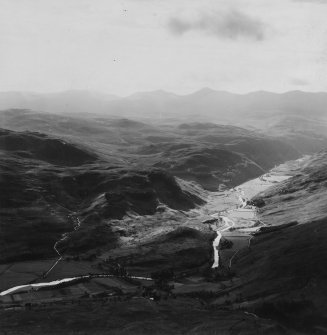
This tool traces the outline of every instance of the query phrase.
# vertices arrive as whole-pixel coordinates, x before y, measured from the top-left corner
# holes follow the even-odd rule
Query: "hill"
[[[242,295],[249,308],[259,316],[272,318],[295,330],[310,334],[325,328],[327,324],[326,313],[326,297],[321,293],[326,291],[326,275],[327,250],[325,241],[327,237],[327,218],[326,197],[327,177],[326,173],[327,159],[327,152],[321,152],[307,162],[295,176],[257,196],[256,199],[263,199],[265,204],[260,210],[260,218],[268,225],[280,225],[289,223],[295,220],[300,224],[291,226],[282,230],[255,236],[251,241],[251,248],[242,250],[236,257],[233,269],[237,276],[242,277]]]
[[[97,156],[84,148],[80,148],[76,146],[59,139],[53,138],[41,133],[23,132],[19,133],[7,130],[0,129],[0,150],[7,152],[10,154],[14,154],[22,158],[26,158],[39,160],[57,165],[68,166],[78,166],[84,164],[93,162],[97,160]]]
[[[53,244],[60,239],[63,233],[73,231],[78,217],[83,227],[80,232],[75,234],[80,249],[87,250],[116,239],[115,234],[103,228],[108,219],[121,218],[130,212],[142,215],[154,214],[161,203],[173,209],[187,210],[203,202],[201,198],[181,189],[173,177],[164,171],[157,169],[140,170],[112,165],[107,162],[99,160],[96,155],[85,149],[42,134],[0,130],[0,186],[3,191],[0,196],[1,236],[1,262],[8,261],[47,257],[55,254]],[[93,238],[95,245],[84,239],[82,234],[91,236],[91,232],[97,233],[95,226],[104,231],[108,238],[101,241]]]
[[[162,168],[176,176],[200,183],[205,188],[215,190],[221,185],[231,187],[259,175],[264,171],[287,160],[294,159],[300,156],[300,151],[282,138],[264,135],[260,132],[229,125],[221,125],[213,123],[190,122],[173,124],[169,122],[157,124],[123,118],[99,117],[95,115],[81,116],[66,116],[36,112],[27,110],[9,110],[0,112],[0,118],[7,128],[17,131],[31,130],[46,133],[64,140],[79,143],[90,151],[97,153],[98,157],[118,166],[132,165],[139,169],[157,167]]]

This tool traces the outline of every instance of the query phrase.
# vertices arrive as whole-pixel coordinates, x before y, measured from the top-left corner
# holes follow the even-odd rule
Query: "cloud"
[[[240,38],[246,38],[259,41],[263,40],[265,37],[265,25],[259,20],[251,17],[237,10],[232,10],[226,13],[218,13],[202,14],[197,19],[189,20],[178,18],[171,18],[168,23],[168,27],[173,34],[177,35],[181,35],[189,31],[200,31],[204,33],[208,33],[220,37],[234,40]]]
[[[308,86],[310,83],[307,81],[303,79],[298,78],[294,78],[290,80],[290,83],[296,86]]]

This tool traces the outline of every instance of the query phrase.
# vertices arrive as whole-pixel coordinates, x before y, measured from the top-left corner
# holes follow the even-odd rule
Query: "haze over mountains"
[[[181,116],[190,116],[194,118],[211,117],[213,121],[243,117],[260,118],[264,116],[280,115],[305,116],[310,109],[310,117],[325,118],[325,107],[327,100],[327,93],[323,92],[314,93],[310,92],[294,91],[283,93],[276,93],[261,91],[244,94],[236,94],[223,91],[216,91],[209,88],[204,88],[191,94],[185,95],[179,95],[161,90],[149,92],[139,92],[123,98],[108,94],[86,91],[75,90],[56,93],[0,92],[0,109],[19,108],[30,109],[38,111],[61,113],[79,113],[84,112],[111,115],[125,117],[149,117],[154,119]]]
[[[123,98],[106,94],[77,90],[58,93],[47,94],[12,92],[0,92],[0,109],[31,109],[35,115],[34,124],[30,124],[34,130],[44,131],[44,123],[46,118],[51,119],[51,114],[63,114],[67,116],[59,121],[62,127],[62,122],[68,122],[68,116],[75,118],[74,122],[84,122],[86,129],[96,122],[95,128],[101,129],[103,118],[128,118],[152,124],[167,122],[183,123],[186,119],[190,122],[212,122],[220,124],[228,124],[262,132],[266,135],[281,137],[303,154],[318,150],[325,145],[325,136],[327,128],[327,120],[325,109],[327,102],[327,93],[322,92],[316,93],[297,91],[287,92],[283,94],[260,91],[247,94],[235,94],[205,88],[191,94],[182,96],[160,90],[151,92],[142,92]],[[38,122],[37,112],[47,112],[48,116],[42,114],[43,126],[37,127]],[[0,119],[1,124],[10,126],[10,122],[1,112]],[[24,128],[24,118],[21,118],[22,129],[31,130],[27,127]],[[84,121],[76,120],[76,116],[83,116]],[[28,122],[32,122],[30,114]],[[52,131],[53,124],[48,131]]]

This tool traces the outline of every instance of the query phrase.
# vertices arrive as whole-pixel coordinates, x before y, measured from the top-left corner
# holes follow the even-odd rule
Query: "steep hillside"
[[[260,175],[264,170],[258,165],[246,157],[240,154],[222,149],[202,146],[193,146],[186,149],[179,149],[169,153],[165,151],[162,155],[160,161],[154,165],[168,170],[173,174],[183,179],[195,181],[201,185],[206,189],[211,190],[216,190],[221,186],[225,187],[230,186],[237,185],[249,179]]]
[[[155,169],[136,170],[119,167],[97,159],[97,156],[84,149],[69,143],[40,134],[17,132],[0,130],[0,188],[5,191],[0,193],[1,241],[1,262],[34,258],[42,258],[55,255],[53,248],[54,243],[59,240],[62,234],[74,230],[77,219],[84,227],[76,238],[85,242],[78,241],[80,248],[86,250],[117,239],[110,229],[104,229],[107,220],[115,218],[119,219],[130,212],[142,215],[155,213],[159,204],[164,204],[173,209],[187,210],[204,201],[198,197],[181,189],[172,176],[161,170]],[[109,237],[97,240],[94,236],[92,244],[81,236],[97,232],[95,225]]]
[[[233,269],[242,280],[242,296],[251,310],[261,317],[273,318],[287,326],[307,334],[318,333],[327,326],[326,309],[326,296],[321,293],[327,291],[326,282],[327,274],[325,265],[327,261],[327,249],[325,241],[327,237],[327,209],[326,205],[327,197],[327,176],[326,172],[327,162],[327,152],[321,152],[305,165],[297,175],[257,196],[256,199],[262,199],[264,205],[260,210],[260,219],[269,225],[279,225],[289,223],[295,220],[300,224],[277,231],[269,232],[256,235],[251,241],[251,247],[241,250],[235,258]]]
[[[192,180],[198,182],[205,188],[209,190],[216,190],[221,186],[232,187],[252,178],[259,176],[265,171],[276,165],[288,160],[294,159],[299,157],[298,151],[288,144],[276,138],[261,135],[256,132],[233,126],[218,125],[211,123],[192,123],[188,124],[181,124],[174,132],[178,138],[172,143],[162,142],[155,145],[145,146],[138,152],[147,155],[147,159],[151,159],[150,154],[157,154],[154,158],[155,166],[163,167],[171,172],[171,173],[187,180]]]
[[[263,220],[270,224],[285,223],[296,220],[300,223],[305,223],[314,221],[324,219],[326,215],[327,187],[327,153],[324,151],[313,156],[311,160],[302,168],[297,175],[277,186],[270,189],[263,193],[258,195],[257,198],[262,198],[266,204],[261,210],[261,215]]]
[[[40,133],[23,132],[19,133],[7,130],[0,129],[0,150],[17,155],[22,158],[36,159],[39,160],[57,165],[68,166],[76,166],[97,161],[97,156],[83,148],[73,145],[62,140],[56,139]]]

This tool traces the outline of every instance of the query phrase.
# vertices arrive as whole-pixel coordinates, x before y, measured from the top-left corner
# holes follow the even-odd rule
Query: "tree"
[[[172,281],[174,278],[175,277],[174,272],[172,269],[165,269],[160,271],[154,272],[151,274],[151,278],[154,280],[155,286],[158,289],[167,292],[169,295],[174,287],[174,285],[169,285],[169,281]]]

